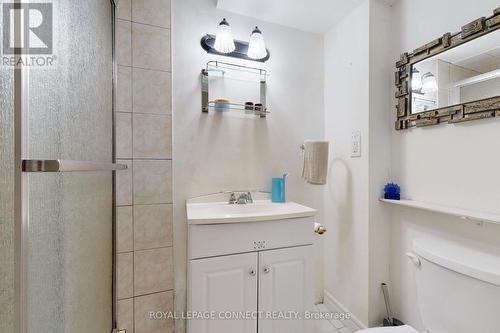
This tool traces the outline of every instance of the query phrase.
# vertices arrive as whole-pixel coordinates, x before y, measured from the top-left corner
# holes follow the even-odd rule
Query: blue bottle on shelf
[[[385,199],[394,200],[400,200],[400,186],[394,183],[389,183],[385,185],[384,190],[384,197]]]

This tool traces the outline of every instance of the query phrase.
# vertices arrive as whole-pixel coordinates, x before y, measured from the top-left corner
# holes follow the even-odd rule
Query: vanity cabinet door
[[[257,333],[257,319],[244,320],[220,319],[220,315],[225,316],[233,313],[252,312],[257,312],[257,297],[258,253],[249,253],[248,254],[232,255],[204,259],[192,260],[189,263],[188,311],[203,312],[214,315],[215,319],[188,319],[188,333]]]
[[[259,257],[259,309],[264,317],[259,320],[259,333],[307,333],[312,332],[311,321],[293,317],[284,319],[273,319],[268,316],[298,315],[303,317],[304,312],[313,310],[314,297],[313,292],[314,288],[312,280],[313,269],[312,264],[312,246],[303,246],[260,252]]]

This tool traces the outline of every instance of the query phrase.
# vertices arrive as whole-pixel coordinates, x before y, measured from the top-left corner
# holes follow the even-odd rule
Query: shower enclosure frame
[[[29,67],[23,66],[14,68],[14,157],[15,161],[14,182],[14,224],[15,230],[14,247],[15,269],[14,327],[15,333],[28,333],[27,321],[28,309],[28,283],[27,279],[28,265],[29,194],[26,173],[23,169],[27,163],[23,159],[23,155],[27,148],[27,135],[28,131],[27,120],[29,108]],[[116,97],[117,75],[116,48],[116,5],[115,0],[109,0],[111,13],[112,53],[112,94],[111,99],[112,111],[112,164],[114,168],[108,165],[107,169],[111,170],[120,170],[116,165]],[[110,333],[118,332],[117,322],[116,261],[116,173],[112,171],[112,290],[112,313]],[[20,41],[23,28],[20,13],[14,14],[14,37],[16,41]],[[95,164],[93,171],[102,168],[103,164]],[[23,0],[12,0],[16,4],[22,4]],[[35,170],[27,170],[32,173]]]

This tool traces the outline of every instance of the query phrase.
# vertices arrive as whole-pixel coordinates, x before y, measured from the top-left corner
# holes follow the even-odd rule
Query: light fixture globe
[[[220,22],[217,30],[216,37],[214,45],[215,50],[221,53],[227,54],[232,52],[236,49],[231,28],[229,24],[225,18]]]
[[[411,85],[412,91],[420,91],[422,88],[422,76],[419,70],[415,68],[412,72],[412,76]]]
[[[262,33],[257,26],[256,26],[251,35],[250,38],[247,55],[249,58],[256,59],[262,59],[266,57],[267,56],[267,52],[264,39]]]
[[[425,73],[422,77],[422,89],[421,89],[423,93],[429,93],[434,92],[438,90],[438,86],[436,78],[432,73],[428,72],[429,73]]]

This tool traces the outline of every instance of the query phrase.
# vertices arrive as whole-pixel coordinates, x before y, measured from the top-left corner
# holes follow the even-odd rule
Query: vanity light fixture
[[[421,89],[423,93],[427,93],[434,92],[438,90],[438,86],[436,78],[431,72],[426,72],[422,77],[422,89]]]
[[[412,76],[411,85],[412,91],[420,91],[422,88],[422,76],[419,70],[415,68],[414,68],[412,72]]]
[[[270,53],[266,48],[262,32],[256,27],[252,32],[249,42],[238,40],[234,40],[230,25],[225,18],[220,23],[217,29],[216,35],[207,34],[201,38],[201,47],[208,53],[225,56],[247,60],[262,62],[266,62],[270,57]]]
[[[215,40],[214,47],[217,51],[224,54],[233,52],[236,48],[233,38],[232,30],[225,17],[218,26]]]
[[[267,52],[264,39],[261,30],[256,26],[251,35],[250,38],[247,55],[251,58],[254,59],[261,59],[267,56]]]

